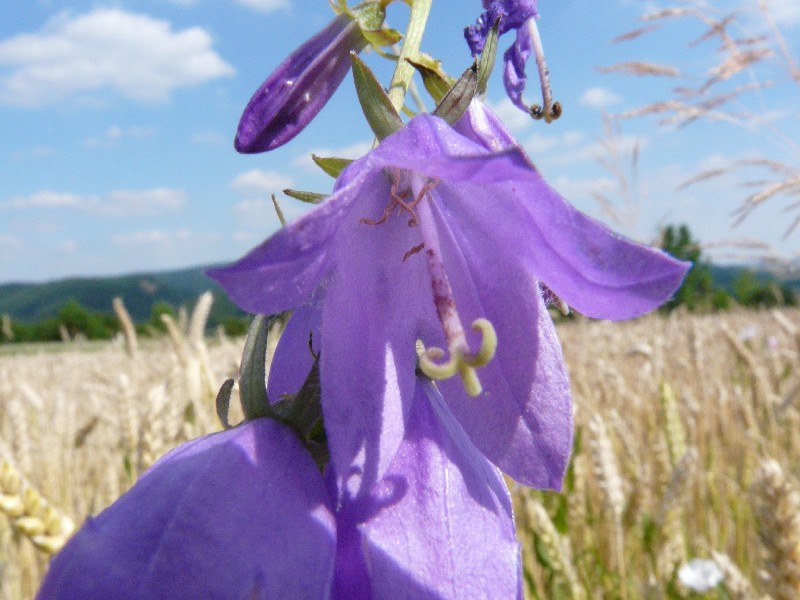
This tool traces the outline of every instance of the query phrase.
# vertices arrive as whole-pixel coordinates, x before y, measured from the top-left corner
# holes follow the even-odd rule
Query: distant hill
[[[245,314],[229,299],[218,285],[205,275],[206,266],[164,272],[144,273],[110,277],[72,278],[37,284],[16,283],[0,285],[0,314],[8,314],[15,321],[29,324],[39,322],[57,315],[59,309],[69,300],[74,299],[89,310],[110,313],[113,297],[121,296],[128,311],[138,323],[150,319],[154,303],[164,301],[176,307],[183,305],[190,309],[200,294],[208,290],[212,291],[215,299],[209,320],[211,324],[218,323],[228,316],[241,316]],[[711,271],[716,283],[730,292],[736,279],[742,271],[751,269],[741,266],[723,266],[711,265]],[[754,270],[757,280],[765,281],[775,277],[764,271]],[[781,281],[800,292],[800,278]]]
[[[229,299],[218,285],[204,274],[207,267],[194,267],[180,270],[109,277],[72,278],[37,284],[23,283],[0,284],[0,314],[8,314],[13,320],[29,324],[38,322],[57,315],[59,309],[69,300],[75,300],[89,310],[110,313],[113,297],[121,296],[127,309],[135,321],[141,322],[151,318],[153,304],[163,301],[177,307],[183,305],[190,309],[201,293],[210,290],[214,295],[214,302],[209,321],[215,323],[228,316],[240,316],[245,314]]]

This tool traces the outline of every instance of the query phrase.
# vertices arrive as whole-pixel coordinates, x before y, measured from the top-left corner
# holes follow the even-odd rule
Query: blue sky
[[[327,192],[332,182],[309,162],[309,153],[357,157],[370,147],[371,135],[355,105],[355,95],[349,78],[313,124],[287,146],[268,154],[244,157],[233,150],[232,141],[241,111],[255,89],[287,53],[324,25],[333,14],[324,0],[139,0],[135,2],[61,2],[41,0],[0,4],[0,281],[41,281],[70,276],[116,274],[223,262],[237,258],[279,227],[268,196],[287,187]],[[800,168],[800,121],[797,110],[800,84],[787,84],[780,56],[738,81],[772,78],[780,83],[742,101],[762,119],[749,129],[720,122],[677,128],[650,118],[622,122],[614,143],[622,170],[631,184],[630,149],[639,147],[638,175],[627,198],[598,158],[614,161],[604,129],[603,112],[623,112],[664,97],[676,83],[602,73],[597,68],[632,59],[687,66],[678,83],[691,83],[713,63],[715,44],[686,47],[703,29],[675,25],[624,44],[610,44],[613,38],[638,26],[638,16],[665,4],[630,0],[609,0],[599,9],[593,0],[540,1],[540,26],[556,96],[565,107],[564,117],[552,125],[529,121],[505,100],[501,80],[494,76],[487,100],[505,119],[549,182],[582,210],[610,223],[613,219],[592,196],[599,191],[613,202],[617,230],[643,241],[652,241],[661,223],[687,222],[703,242],[716,243],[734,239],[763,241],[785,256],[798,255],[800,231],[784,239],[782,234],[794,214],[781,212],[790,202],[778,196],[733,230],[731,214],[746,193],[732,178],[715,179],[680,191],[677,186],[700,171],[740,159],[770,157]],[[422,48],[443,61],[446,70],[456,76],[471,62],[461,31],[478,15],[478,0],[435,0]],[[771,0],[772,12],[795,56],[799,56],[800,6],[795,0]],[[740,9],[740,36],[766,32],[761,15],[747,3],[718,2],[724,10]],[[400,2],[389,8],[389,23],[402,30],[408,11]],[[385,61],[373,53],[365,58],[386,83],[390,72]],[[306,206],[287,198],[281,201],[288,218],[296,218]],[[730,247],[710,250],[721,259],[729,258]],[[501,50],[512,41],[503,37]]]

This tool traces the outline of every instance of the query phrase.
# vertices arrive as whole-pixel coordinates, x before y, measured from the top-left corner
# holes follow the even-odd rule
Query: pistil
[[[419,358],[419,369],[431,379],[441,380],[449,378],[458,373],[468,394],[472,396],[481,394],[482,388],[476,369],[489,363],[494,356],[497,345],[496,333],[491,323],[485,318],[477,319],[472,325],[472,329],[482,334],[481,346],[477,352],[471,352],[460,317],[456,308],[456,302],[445,270],[438,233],[429,204],[425,199],[430,199],[430,193],[436,183],[422,181],[417,177],[412,177],[412,187],[415,198],[414,202],[424,245],[424,251],[430,276],[434,302],[448,344],[449,358],[443,363],[435,362],[445,356],[445,350],[435,347],[427,348]]]

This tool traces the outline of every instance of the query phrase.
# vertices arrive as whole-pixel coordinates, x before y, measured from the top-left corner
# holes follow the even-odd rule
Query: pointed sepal
[[[451,88],[433,112],[432,114],[437,116],[443,119],[451,125],[454,125],[466,111],[477,92],[478,76],[478,67],[476,62],[466,70]]]
[[[482,51],[478,60],[478,70],[477,93],[481,95],[486,93],[489,79],[493,70],[495,62],[499,36],[498,32],[500,19],[498,18],[493,25],[488,34]]]
[[[386,92],[376,78],[374,74],[355,53],[351,53],[354,79],[358,97],[364,114],[372,130],[380,141],[403,128],[403,122],[391,102]]]
[[[441,65],[441,62],[425,54],[419,54],[415,60],[409,59],[405,60],[414,67],[420,75],[423,81],[424,86],[436,103],[440,102],[455,83],[454,79],[446,75]]]
[[[328,195],[323,194],[298,190],[288,188],[283,190],[283,193],[288,196],[306,203],[313,204],[318,204],[324,200]]]
[[[332,157],[322,157],[312,154],[311,158],[324,172],[332,177],[337,178],[339,175],[352,161],[351,159],[347,159]]]

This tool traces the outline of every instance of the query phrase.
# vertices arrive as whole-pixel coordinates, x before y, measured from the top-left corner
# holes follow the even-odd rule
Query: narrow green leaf
[[[489,79],[495,63],[498,40],[499,17],[493,25],[487,36],[486,41],[478,62],[477,94],[484,94],[487,89]]]
[[[351,52],[351,58],[353,65],[353,74],[358,97],[364,114],[372,130],[378,139],[381,140],[403,128],[403,122],[392,105],[387,94],[372,72],[361,59],[357,56],[355,52]]]
[[[312,160],[327,174],[334,178],[338,177],[342,170],[352,162],[352,159],[347,159],[332,157],[322,157],[312,154]]]
[[[433,114],[442,118],[453,126],[464,113],[477,92],[477,63],[473,63],[471,67],[466,70],[444,97],[433,112]]]
[[[312,204],[317,204],[324,200],[328,195],[318,193],[289,189],[284,189],[283,193],[291,197],[304,202]]]

